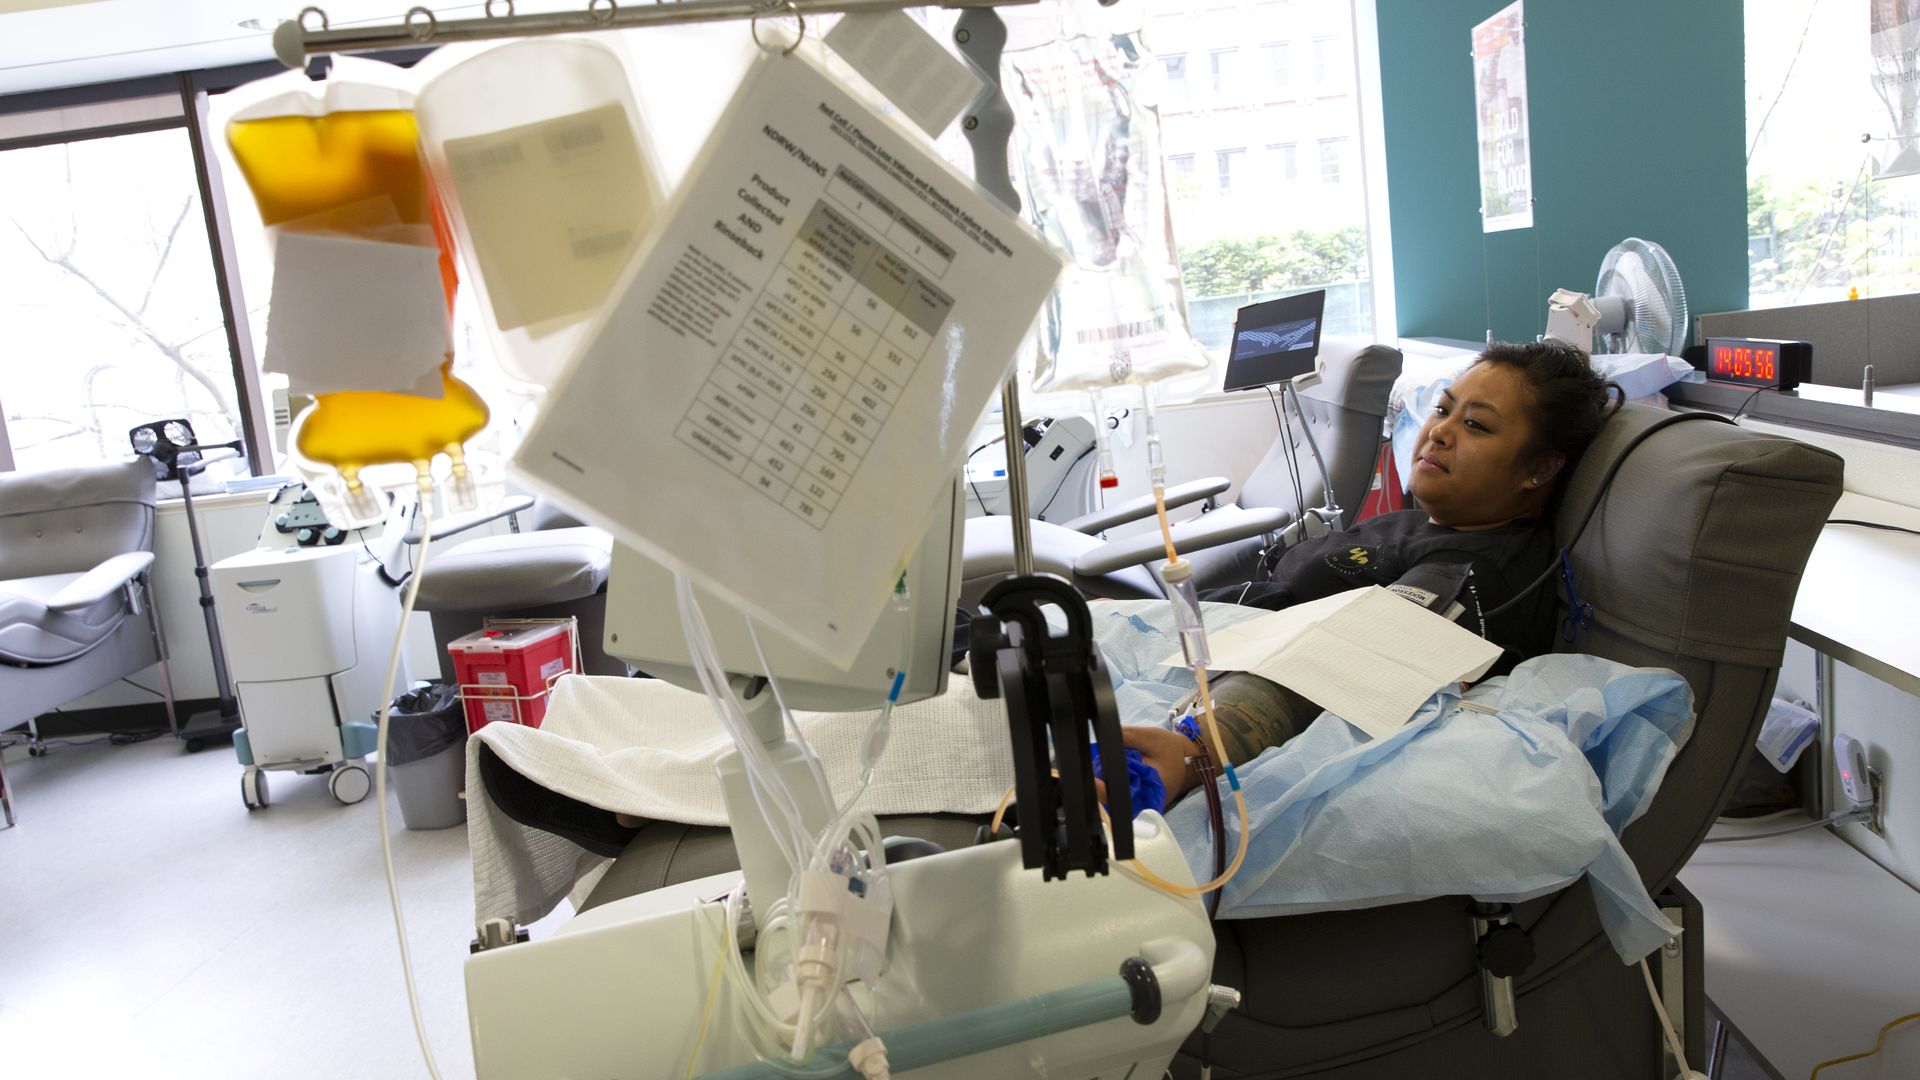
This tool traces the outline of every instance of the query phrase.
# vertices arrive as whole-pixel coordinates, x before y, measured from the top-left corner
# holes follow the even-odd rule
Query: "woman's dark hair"
[[[1533,343],[1491,343],[1475,362],[1501,366],[1521,375],[1530,387],[1532,439],[1525,452],[1528,463],[1540,463],[1553,454],[1561,454],[1566,462],[1556,479],[1555,488],[1570,475],[1583,452],[1625,400],[1623,388],[1596,373],[1586,352],[1552,338]]]

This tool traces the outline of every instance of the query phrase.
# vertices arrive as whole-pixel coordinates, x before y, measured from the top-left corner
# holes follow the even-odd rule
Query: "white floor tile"
[[[382,871],[374,801],[343,808],[328,795],[324,778],[273,773],[268,808],[251,814],[241,805],[238,764],[225,746],[190,756],[169,739],[132,746],[63,747],[35,760],[16,749],[6,758],[20,825],[0,831],[0,1075],[47,1080],[106,1077],[415,1080],[426,1075],[412,1029]],[[461,970],[473,932],[471,872],[464,829],[406,832],[391,801],[395,859],[425,1019],[443,1078],[473,1076]],[[564,909],[532,930],[539,935],[567,917]]]

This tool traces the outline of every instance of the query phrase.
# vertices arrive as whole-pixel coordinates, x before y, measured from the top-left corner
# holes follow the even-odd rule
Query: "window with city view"
[[[1165,73],[1167,90],[1166,99],[1170,106],[1183,107],[1189,104],[1190,98],[1186,64],[1187,57],[1183,54],[1163,55],[1162,60]]]
[[[1875,179],[1875,160],[1920,144],[1896,138],[1895,114],[1913,115],[1919,82],[1911,70],[1890,69],[1888,98],[1875,90],[1874,26],[1897,24],[1905,9],[1891,0],[1839,4],[1814,0],[1745,0],[1746,59],[1749,303],[1759,308],[1920,291],[1920,174]]]
[[[1268,58],[1269,71],[1272,89],[1284,93],[1291,87],[1291,74],[1289,64],[1289,44],[1284,42],[1264,45]]]
[[[1320,164],[1320,179],[1323,184],[1339,184],[1342,180],[1342,157],[1346,141],[1345,136],[1321,140],[1319,144]]]
[[[1360,108],[1354,93],[1354,18],[1350,4],[1315,0],[1256,0],[1224,7],[1197,0],[1144,0],[1144,44],[1158,56],[1168,81],[1161,103],[1161,141],[1169,163],[1168,180],[1174,231],[1194,335],[1213,356],[1224,357],[1236,309],[1248,304],[1321,288],[1328,290],[1327,333],[1375,334],[1366,224],[1364,162],[1348,148],[1359,144]],[[1186,96],[1184,68],[1173,57],[1214,57],[1215,91],[1202,103]],[[1236,81],[1218,60],[1243,46],[1258,59],[1257,75]],[[1195,158],[1216,162],[1216,176],[1195,175]],[[1288,66],[1292,57],[1307,57],[1312,69],[1295,74]],[[1312,79],[1293,97],[1293,79]],[[1299,147],[1306,146],[1305,177]]]
[[[1236,78],[1237,50],[1231,48],[1211,51],[1210,56],[1212,79],[1211,89],[1216,101],[1225,99],[1235,94],[1238,89]]]
[[[1290,184],[1295,183],[1298,179],[1297,145],[1293,143],[1273,144],[1268,148],[1272,158],[1274,167],[1273,178],[1277,183]]]

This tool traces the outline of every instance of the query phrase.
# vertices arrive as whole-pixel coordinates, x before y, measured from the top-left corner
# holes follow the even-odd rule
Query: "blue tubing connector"
[[[1014,1001],[923,1022],[880,1034],[891,1072],[900,1073],[1141,1012],[1139,969],[1147,970],[1146,981],[1152,983],[1150,971],[1142,961],[1130,960],[1135,972],[1132,980],[1117,975]],[[705,1080],[862,1080],[848,1060],[851,1044],[840,1044],[819,1049],[803,1064],[761,1062],[703,1076]],[[1149,1023],[1158,1015],[1157,990],[1153,992],[1152,1009],[1144,1011],[1140,1022]]]

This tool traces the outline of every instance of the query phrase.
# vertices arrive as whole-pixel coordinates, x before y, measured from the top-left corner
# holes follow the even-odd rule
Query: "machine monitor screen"
[[[961,576],[961,538],[965,521],[958,482],[944,491],[905,573],[912,603],[905,612],[886,609],[850,669],[844,672],[762,623],[754,627],[771,669],[790,708],[814,711],[858,711],[878,708],[891,684],[891,673],[905,655],[908,675],[899,700],[904,703],[935,696],[945,689],[954,638],[954,614]],[[701,688],[687,654],[672,571],[631,547],[616,543],[609,572],[605,622],[605,650],[651,675],[697,691]],[[701,610],[712,631],[723,667],[740,675],[760,675],[761,665],[744,617],[726,602],[696,587]]]
[[[1323,289],[1246,306],[1237,312],[1224,389],[1230,391],[1270,385],[1313,371],[1319,350],[1326,293]]]

